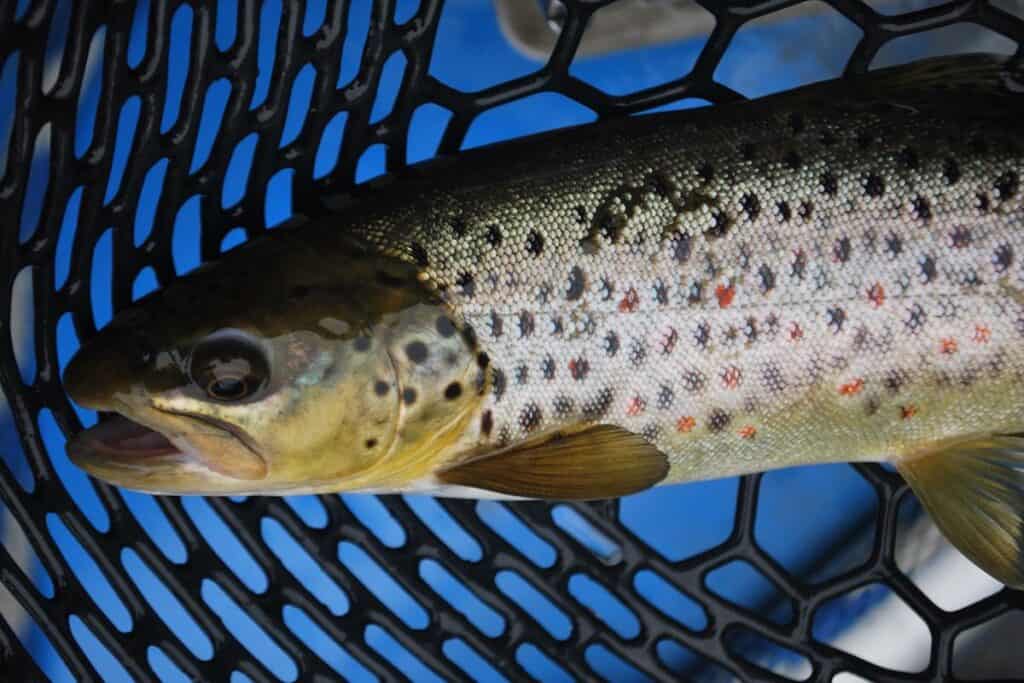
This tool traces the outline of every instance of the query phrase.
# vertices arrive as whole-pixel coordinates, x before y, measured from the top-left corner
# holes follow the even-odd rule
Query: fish
[[[62,376],[71,399],[105,418],[71,438],[66,449],[73,462],[101,481],[155,494],[280,495],[344,491],[557,500],[614,498],[658,486],[816,463],[886,462],[904,476],[945,535],[970,559],[1005,584],[1024,588],[1024,104],[1024,67],[1005,57],[979,54],[932,59],[814,84],[752,101],[602,121],[485,147],[415,165],[337,197],[330,213],[262,234],[127,306],[77,351]]]

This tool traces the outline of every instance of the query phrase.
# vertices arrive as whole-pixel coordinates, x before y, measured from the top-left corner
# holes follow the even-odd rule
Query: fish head
[[[421,282],[415,266],[353,247],[338,255],[270,240],[179,279],[118,314],[111,323],[80,348],[65,370],[64,384],[72,399],[84,407],[116,414],[75,436],[67,445],[70,459],[95,477],[130,489],[165,494],[279,494],[386,488],[426,473],[478,399],[483,375],[471,337],[458,329],[439,300]]]

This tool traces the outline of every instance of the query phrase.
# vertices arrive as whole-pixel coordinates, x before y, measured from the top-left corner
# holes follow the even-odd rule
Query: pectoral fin
[[[961,440],[941,444],[918,457],[909,457],[896,465],[948,540],[977,565],[998,580],[1014,588],[1024,588],[1024,438],[1019,435],[995,435]]]
[[[667,457],[640,436],[617,427],[602,425],[571,434],[555,434],[516,446],[501,452],[464,463],[439,473],[437,478],[444,483],[473,487],[521,497],[556,499],[597,499],[619,497],[651,487],[663,479],[668,471]]]

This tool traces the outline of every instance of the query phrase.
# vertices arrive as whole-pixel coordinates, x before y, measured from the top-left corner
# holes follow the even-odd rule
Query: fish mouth
[[[266,462],[249,438],[237,428],[212,418],[168,411],[153,408],[135,419],[116,413],[94,426],[79,433],[67,443],[67,453],[72,462],[93,476],[112,484],[133,490],[161,494],[222,494],[252,488],[253,484],[267,476],[268,470]]]

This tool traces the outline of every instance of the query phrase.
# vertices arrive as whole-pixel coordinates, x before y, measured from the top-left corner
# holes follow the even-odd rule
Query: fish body
[[[602,123],[472,152],[455,161],[434,162],[348,206],[344,214],[256,241],[151,296],[83,349],[65,378],[76,401],[123,414],[170,439],[155,458],[115,452],[113,433],[84,435],[73,444],[73,457],[96,475],[137,488],[167,492],[431,491],[442,494],[575,498],[615,496],[656,485],[831,461],[893,461],[921,494],[960,478],[1003,487],[993,518],[1004,519],[996,557],[985,546],[964,552],[1009,583],[1021,577],[1016,523],[1023,505],[1017,436],[1024,431],[1024,96],[1021,70],[989,56],[939,59],[806,88],[748,103]],[[928,507],[954,541],[972,533],[942,501]],[[202,392],[203,378],[226,378],[227,399]],[[242,281],[252,291],[227,296]],[[1005,465],[1017,479],[998,478]]]

